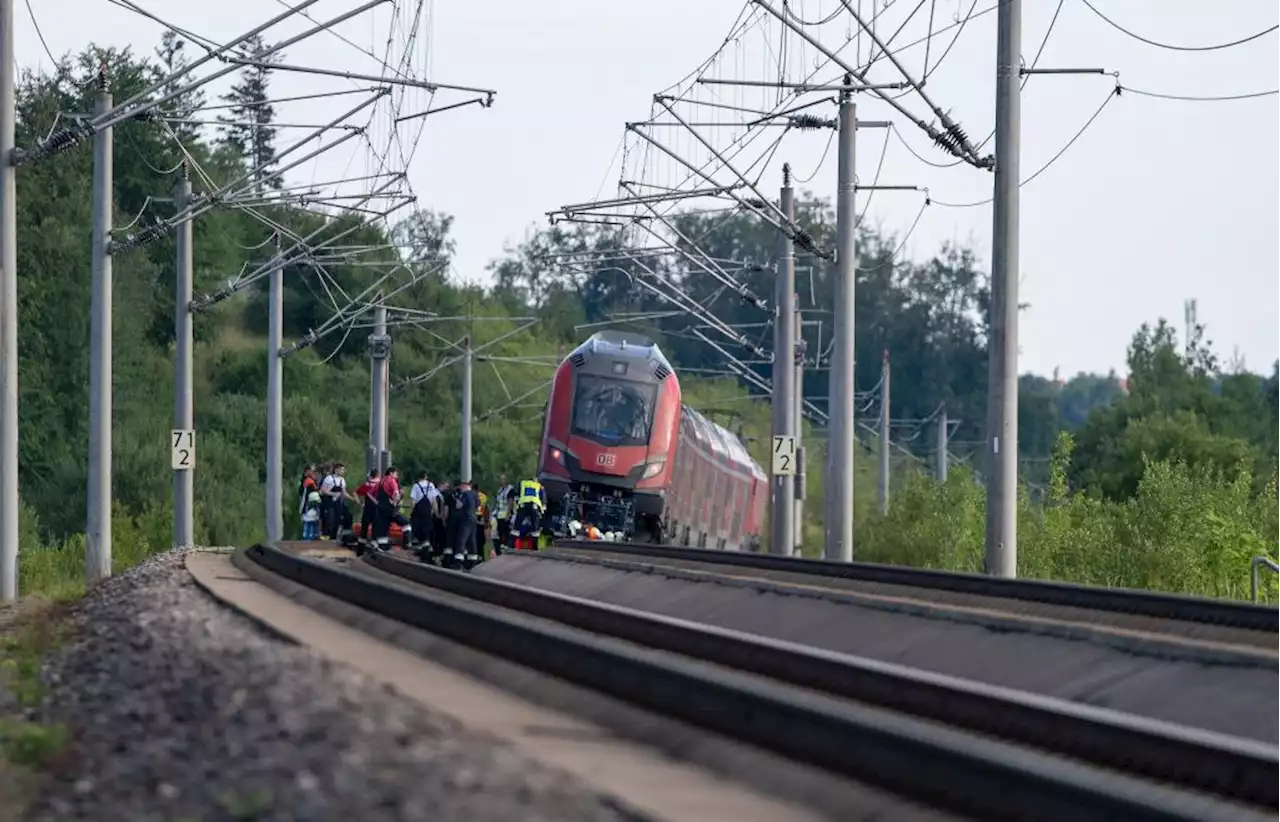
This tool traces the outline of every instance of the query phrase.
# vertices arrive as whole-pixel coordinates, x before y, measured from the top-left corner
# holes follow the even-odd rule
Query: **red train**
[[[769,491],[768,477],[751,457],[738,437],[682,403],[679,382],[669,362],[653,341],[633,334],[607,330],[593,335],[560,363],[552,382],[539,461],[539,479],[546,491],[552,530],[563,535],[570,520],[593,524],[601,530],[622,532],[624,538],[733,550],[757,550]]]

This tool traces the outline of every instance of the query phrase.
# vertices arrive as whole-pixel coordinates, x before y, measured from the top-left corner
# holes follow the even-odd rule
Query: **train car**
[[[539,479],[547,493],[551,529],[564,535],[571,520],[593,524],[602,531],[620,533],[625,539],[666,540],[732,550],[752,550],[758,545],[768,481],[736,436],[682,403],[679,382],[669,362],[652,340],[628,332],[598,332],[573,351],[559,366],[552,381],[539,460]]]
[[[770,489],[767,475],[751,457],[738,437],[690,407],[682,406],[680,434],[669,497],[670,501],[665,522],[669,541],[674,544],[723,550],[757,551]]]

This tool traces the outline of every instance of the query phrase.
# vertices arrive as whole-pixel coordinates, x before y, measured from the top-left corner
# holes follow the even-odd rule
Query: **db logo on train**
[[[616,456],[611,453],[599,453],[596,458],[596,465],[604,467],[614,467],[616,460]]]

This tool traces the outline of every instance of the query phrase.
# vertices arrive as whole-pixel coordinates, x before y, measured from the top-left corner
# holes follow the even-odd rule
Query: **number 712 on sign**
[[[195,465],[195,446],[193,429],[172,429],[170,441],[171,449],[171,468],[175,471],[183,471],[192,470]]]
[[[771,473],[775,476],[794,476],[796,472],[797,437],[789,435],[783,436],[774,436],[771,457]]]

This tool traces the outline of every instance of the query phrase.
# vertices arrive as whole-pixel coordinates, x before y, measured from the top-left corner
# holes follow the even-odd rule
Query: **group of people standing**
[[[347,489],[345,464],[333,463],[320,469],[315,465],[307,465],[304,469],[299,488],[299,511],[302,522],[302,540],[332,539],[343,529],[351,529],[351,515],[344,501],[359,502]]]
[[[352,494],[348,489],[343,464],[326,465],[322,477],[313,464],[306,467],[299,487],[302,539],[340,539],[343,532],[353,532],[348,500],[362,506],[360,529],[353,534],[377,547],[389,547],[392,524],[400,528],[403,548],[416,547],[421,555],[429,554],[447,564],[473,565],[481,561],[489,540],[496,555],[510,545],[511,525],[522,501],[504,473],[499,476],[499,487],[492,499],[469,479],[434,484],[426,471],[420,473],[406,496],[400,484],[399,469],[389,466],[384,473],[374,469]],[[538,482],[521,482],[521,493],[532,484],[539,512],[546,502]]]

